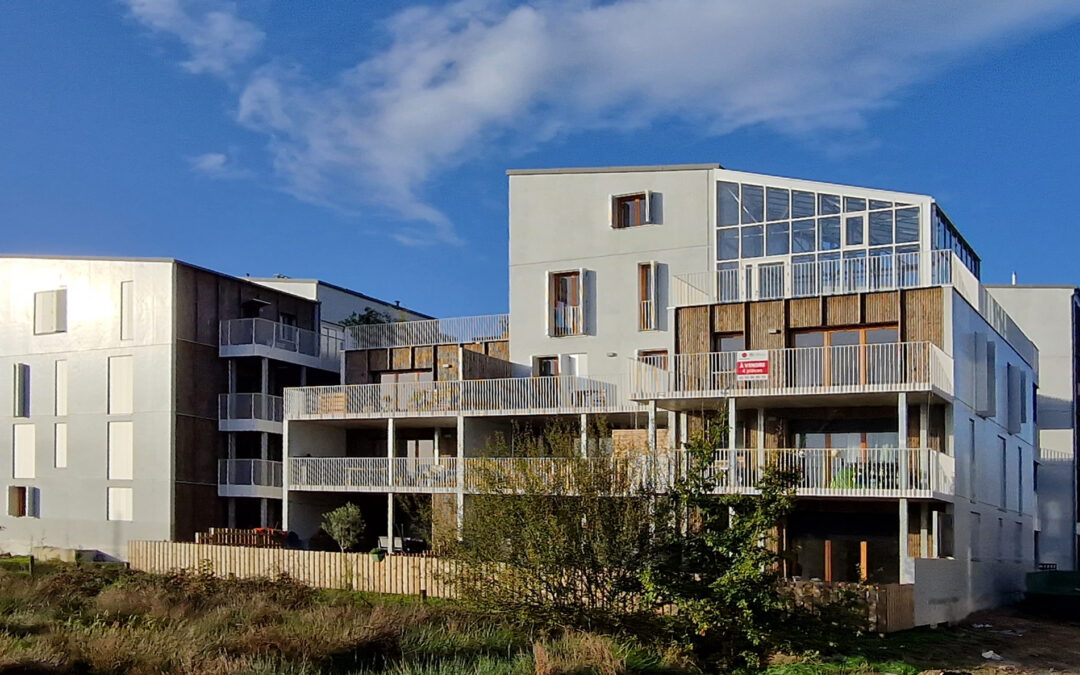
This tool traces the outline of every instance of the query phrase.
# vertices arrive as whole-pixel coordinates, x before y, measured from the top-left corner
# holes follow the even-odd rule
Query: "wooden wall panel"
[[[412,350],[410,347],[392,348],[391,362],[393,370],[407,370],[412,369]]]
[[[485,347],[483,343],[470,343],[462,345],[464,350],[483,354],[485,351]]]
[[[370,370],[368,364],[368,351],[364,350],[352,350],[346,352],[345,361],[345,384],[367,384],[372,383]]]
[[[728,304],[716,305],[712,307],[713,323],[713,330],[716,332],[743,332],[745,328],[745,303]]]
[[[861,323],[861,306],[860,295],[852,295],[832,296],[825,298],[826,326],[842,326],[853,325]]]
[[[779,349],[785,347],[785,328],[786,322],[785,301],[754,302],[750,306],[750,325],[747,337],[748,337],[748,349]],[[775,334],[769,332],[776,329]]]
[[[473,350],[462,350],[461,357],[461,379],[485,379],[506,378],[512,375],[512,367],[509,361],[493,358]]]
[[[677,309],[677,346],[679,354],[700,353],[706,353],[710,351],[711,334],[710,327],[710,309],[707,305],[697,307],[686,307]]]
[[[486,343],[487,349],[487,355],[496,358],[509,361],[509,342],[504,340],[502,341],[495,341]]]
[[[864,321],[869,324],[898,323],[900,316],[899,304],[900,306],[899,292],[868,293],[864,295]]]
[[[377,372],[390,370],[388,349],[374,349],[369,351],[369,364],[370,370]]]
[[[794,299],[789,301],[789,328],[809,328],[823,326],[822,307],[822,298],[814,298],[808,298]]]
[[[436,366],[434,379],[439,380],[453,380],[460,379],[460,367],[458,351],[459,347],[456,345],[441,345],[436,348]]]
[[[422,347],[415,347],[413,357],[414,367],[418,369],[428,369],[432,368],[434,361],[434,350],[432,346],[426,346]]]
[[[904,290],[901,303],[902,307],[901,337],[902,341],[915,342],[928,341],[944,349],[944,307],[942,287]]]

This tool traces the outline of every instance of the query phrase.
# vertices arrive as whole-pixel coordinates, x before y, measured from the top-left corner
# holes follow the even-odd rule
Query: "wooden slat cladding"
[[[789,301],[789,328],[811,328],[821,326],[823,322],[822,311],[822,298],[802,298],[800,299],[794,299]]]
[[[352,350],[345,353],[345,384],[367,384],[371,383],[370,370],[368,366],[368,352],[365,350]]]
[[[745,303],[737,303],[733,304],[716,305],[712,307],[713,323],[713,330],[716,332],[723,332],[732,333],[744,331],[745,317]]]
[[[459,357],[458,353],[459,347],[456,345],[441,345],[436,348],[436,356],[437,366],[434,378],[439,381],[460,379]]]
[[[710,327],[710,308],[705,306],[686,307],[677,309],[677,338],[678,352],[683,354],[698,353],[705,353],[710,351],[711,334]]]
[[[403,347],[392,349],[392,370],[408,370],[412,368],[412,351],[411,347]]]
[[[469,343],[463,345],[464,350],[482,354],[485,352],[485,347],[483,343]]]
[[[378,372],[389,370],[389,351],[386,349],[375,349],[369,351],[369,364],[370,370]]]
[[[509,341],[495,341],[486,343],[487,347],[487,355],[491,357],[509,361]]]
[[[942,288],[934,287],[932,288],[904,290],[902,298],[901,340],[909,342],[930,342],[944,349],[944,308]]]
[[[864,320],[868,324],[898,323],[900,316],[900,299],[899,292],[892,292],[872,293],[864,295]]]
[[[756,302],[750,305],[750,328],[748,335],[748,349],[779,349],[785,347],[785,330],[786,322],[785,301]],[[769,333],[775,329],[776,333]]]
[[[431,369],[434,362],[434,349],[430,346],[415,347],[413,357],[414,367],[418,369]]]
[[[825,298],[825,316],[827,326],[843,326],[856,325],[862,323],[861,310],[861,299],[859,295],[840,295]]]

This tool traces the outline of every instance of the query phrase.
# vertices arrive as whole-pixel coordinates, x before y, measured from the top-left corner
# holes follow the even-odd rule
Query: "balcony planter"
[[[371,550],[369,554],[372,560],[376,562],[382,562],[387,554],[386,550],[382,548],[376,548]]]

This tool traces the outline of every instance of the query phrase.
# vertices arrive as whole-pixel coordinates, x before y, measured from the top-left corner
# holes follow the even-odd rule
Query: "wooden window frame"
[[[628,229],[645,225],[654,224],[651,211],[652,207],[652,195],[648,190],[630,193],[612,195],[610,199],[611,210],[610,221],[612,229]],[[640,202],[640,206],[636,206],[631,209],[631,213],[640,214],[640,221],[624,221],[622,205],[633,204]]]
[[[587,271],[580,268],[573,270],[551,271],[547,273],[546,296],[546,313],[547,333],[549,337],[568,337],[586,335],[586,297],[585,286]],[[577,280],[571,287],[569,296],[564,302],[558,299],[559,280],[565,278]],[[576,317],[574,312],[569,312],[569,322],[565,316],[560,322],[559,311],[562,307],[577,308]]]
[[[657,349],[638,349],[636,356],[639,361],[645,361],[645,359],[653,358],[660,359],[657,366],[662,370],[667,370],[669,361],[669,350],[665,348]]]
[[[659,265],[656,261],[638,262],[638,331],[655,331],[660,329],[659,312],[658,271]]]

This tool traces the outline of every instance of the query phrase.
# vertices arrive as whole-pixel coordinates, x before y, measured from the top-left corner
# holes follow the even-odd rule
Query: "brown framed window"
[[[639,318],[638,326],[639,330],[657,330],[659,326],[659,313],[657,287],[657,262],[639,263],[638,272],[639,298],[638,296]]]
[[[649,192],[631,194],[615,196],[612,199],[612,228],[620,229],[639,226],[651,223],[650,214],[650,203]]]
[[[746,349],[745,337],[743,333],[715,333],[712,337],[712,352],[736,352]]]
[[[544,357],[536,357],[535,362],[535,371],[537,376],[559,376],[559,358],[556,356],[546,356]]]
[[[555,337],[578,335],[584,334],[583,290],[582,277],[584,272],[578,271],[554,273],[550,275],[549,308],[549,334]]]

